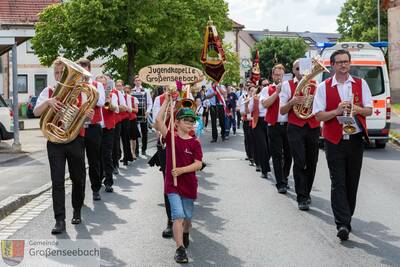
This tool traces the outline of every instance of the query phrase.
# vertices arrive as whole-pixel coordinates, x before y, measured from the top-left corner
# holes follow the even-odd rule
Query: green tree
[[[225,68],[226,71],[223,77],[222,84],[238,85],[240,81],[240,61],[238,56],[237,53],[231,50],[231,45],[224,45],[224,49],[226,57],[226,61]]]
[[[268,37],[258,42],[252,50],[252,56],[254,60],[255,54],[257,48],[259,51],[259,57],[261,76],[264,77],[269,77],[272,69],[274,65],[279,63],[283,64],[288,72],[291,70],[292,63],[297,59],[303,57],[307,50],[308,46],[302,38],[286,38]]]
[[[377,0],[347,0],[342,7],[339,15],[337,19],[338,27],[338,32],[342,34],[341,41],[365,41],[369,42],[378,40],[378,27],[377,22],[378,15]],[[387,12],[381,10],[381,40],[388,40],[388,27]]]
[[[61,48],[65,52],[64,56],[75,60],[90,51],[89,59],[102,58],[106,60],[106,70],[132,83],[132,77],[140,68],[149,64],[166,63],[179,63],[200,67],[199,61],[204,28],[210,15],[222,36],[224,31],[231,29],[233,23],[227,18],[228,10],[227,4],[222,0],[83,0],[71,0],[60,4],[52,5],[45,9],[39,16],[39,21],[35,26],[36,34],[32,41],[34,50],[44,65],[50,65],[58,55]],[[112,54],[119,49],[123,49],[125,55],[119,58]]]

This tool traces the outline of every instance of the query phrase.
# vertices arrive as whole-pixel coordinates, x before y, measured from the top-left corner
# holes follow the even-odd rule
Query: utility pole
[[[380,42],[381,38],[380,22],[380,0],[377,1],[377,5],[378,21],[377,29],[378,31],[378,42]]]

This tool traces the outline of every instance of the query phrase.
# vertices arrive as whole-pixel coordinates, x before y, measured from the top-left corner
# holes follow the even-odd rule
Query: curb
[[[40,187],[33,190],[28,193],[24,194],[16,194],[8,197],[0,202],[0,221],[15,211],[34,199],[52,188],[52,183],[50,182],[45,184]],[[153,138],[148,140],[148,144],[155,142],[157,142],[157,138]],[[0,163],[5,163],[3,162],[11,161],[17,159],[17,158],[14,158],[1,162]],[[65,180],[65,181],[69,180],[69,172]],[[26,156],[27,155],[21,155],[19,158]],[[85,167],[88,168],[88,165]]]
[[[400,146],[400,139],[392,136],[389,136],[389,138],[390,142],[398,146]]]

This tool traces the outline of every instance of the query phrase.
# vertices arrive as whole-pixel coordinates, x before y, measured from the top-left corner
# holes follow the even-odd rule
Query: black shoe
[[[250,158],[246,157],[245,160],[248,161],[249,159]]]
[[[73,216],[73,217],[71,221],[72,224],[80,224],[82,220],[81,219],[81,213],[79,209],[79,211],[75,211],[74,209]]]
[[[177,263],[188,263],[188,260],[185,248],[183,246],[179,246],[181,247],[177,248],[174,258]]]
[[[308,206],[307,201],[303,201],[298,203],[298,208],[303,211],[305,211],[309,210],[309,204]]]
[[[51,229],[51,234],[56,235],[56,234],[60,234],[65,231],[65,221],[63,220],[61,221],[56,221],[56,222],[52,230]]]
[[[250,166],[254,166],[255,164],[253,160],[250,160],[249,165]]]
[[[124,161],[123,164],[124,166],[128,166],[128,162],[126,161]]]
[[[163,230],[162,235],[163,238],[172,238],[173,236],[172,224],[168,224],[166,229]]]
[[[218,140],[214,139],[209,142],[211,143],[216,143],[217,141]]]
[[[345,241],[348,240],[349,236],[349,231],[347,227],[343,226],[341,226],[338,231],[337,236],[341,241]]]
[[[282,194],[286,194],[287,193],[287,189],[286,186],[281,186],[283,187],[280,187],[276,190],[278,190],[278,193]]]
[[[185,248],[187,249],[189,245],[189,233],[183,233],[183,243]]]
[[[94,201],[98,201],[101,200],[101,197],[98,191],[97,192],[93,192],[93,199]]]
[[[261,168],[258,166],[256,166],[256,172],[261,172]]]
[[[311,198],[309,197],[306,201],[309,206],[311,203]]]
[[[105,188],[105,192],[111,193],[112,191],[113,193],[113,189],[112,186],[106,186]]]
[[[145,150],[142,150],[142,155],[147,155]]]
[[[122,159],[118,162],[122,162],[121,163],[125,161]]]
[[[265,179],[268,179],[268,173],[262,173],[261,177]]]

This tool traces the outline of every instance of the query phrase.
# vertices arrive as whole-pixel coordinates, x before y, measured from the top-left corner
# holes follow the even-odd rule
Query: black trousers
[[[250,126],[250,122],[248,121],[243,121],[244,140],[244,144],[247,158],[252,161],[254,160],[254,142],[252,134],[252,130]]]
[[[281,124],[278,123],[272,126],[268,126],[268,131],[269,141],[274,170],[276,180],[276,184],[277,188],[286,187],[288,184],[288,178],[290,171],[292,161],[287,134],[287,123]]]
[[[112,186],[113,184],[113,153],[114,133],[114,129],[109,129],[105,128],[103,129],[102,144],[102,163],[105,180],[104,178],[104,185],[108,186]]]
[[[314,128],[310,128],[307,123],[303,128],[289,123],[287,131],[288,135],[289,144],[294,163],[293,168],[293,174],[295,182],[295,189],[297,196],[297,201],[300,202],[306,201],[310,196],[314,180],[318,158],[319,150],[318,144],[320,132],[320,127]]]
[[[83,205],[84,197],[84,186],[86,177],[85,160],[85,145],[83,137],[78,136],[76,139],[69,143],[65,144],[56,144],[49,141],[47,143],[47,149],[51,175],[52,187],[52,194],[54,215],[56,220],[65,220],[65,164],[67,161],[71,182],[72,180],[72,203],[73,209],[79,211]]]
[[[217,140],[218,139],[217,120],[218,118],[219,123],[221,138],[224,139],[225,137],[225,121],[224,116],[225,114],[223,105],[216,104],[218,105],[214,106],[210,106],[211,123],[212,129],[212,138],[213,140]]]
[[[363,153],[364,146],[361,132],[355,135],[351,135],[349,140],[341,140],[339,144],[336,145],[325,140],[326,155],[331,181],[331,204],[337,227],[346,226],[351,230],[351,219],[355,209],[356,203],[356,198],[362,165]]]
[[[166,161],[166,149],[162,147],[161,143],[159,142],[158,141],[157,147],[160,165],[160,170],[162,171],[163,175],[163,180],[165,180]],[[167,194],[164,194],[164,201],[166,213],[167,214],[168,222],[170,225],[172,222],[171,213],[171,209],[169,201],[168,196]]]
[[[85,138],[84,138],[87,160],[88,158],[89,170],[89,176],[91,184],[91,188],[93,192],[99,191],[101,187],[102,178],[101,167],[102,153],[101,155],[102,133],[102,127],[98,124],[90,124],[85,131]]]
[[[240,112],[241,111],[236,111],[236,120],[238,130],[240,127],[240,123],[242,119]]]
[[[131,128],[130,123],[131,123],[129,119],[126,119],[121,122],[121,138],[123,150],[123,160],[124,162],[133,161],[133,156],[131,151],[130,138],[130,133],[131,131],[130,126]]]
[[[121,122],[120,122],[116,124],[114,129],[113,146],[112,158],[113,160],[113,168],[118,168],[119,166],[119,160],[121,157],[120,141],[121,131]]]
[[[255,158],[254,158],[256,165],[261,167],[261,169],[262,173],[266,174],[266,173],[271,171],[269,163],[270,155],[269,149],[268,132],[268,128],[267,124],[264,120],[264,117],[259,117],[256,127],[253,129],[254,137]]]
[[[142,152],[145,152],[147,150],[148,136],[148,128],[147,121],[145,122],[140,122],[138,126],[140,125],[141,136],[142,140]],[[137,144],[135,153],[136,153],[137,156],[139,153],[139,143],[137,139]]]

